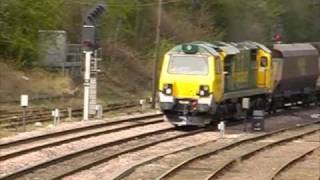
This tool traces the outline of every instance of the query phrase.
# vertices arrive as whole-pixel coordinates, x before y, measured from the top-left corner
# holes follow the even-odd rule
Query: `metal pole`
[[[91,56],[92,52],[90,51],[85,51],[85,65],[84,82],[84,102],[83,115],[83,119],[84,121],[89,119],[89,98],[90,80],[90,66]]]
[[[68,119],[71,120],[72,120],[72,108],[70,106],[68,109],[67,107],[68,113]]]
[[[23,110],[23,131],[26,131],[26,108],[24,105]]]
[[[243,131],[246,132],[247,132],[247,117],[245,116],[241,117],[243,118]]]
[[[157,91],[158,85],[157,77],[158,75],[158,66],[160,58],[160,33],[161,29],[160,28],[161,24],[162,6],[162,0],[158,0],[158,16],[157,23],[156,38],[155,55],[153,71],[153,81],[152,100],[152,108],[155,108],[156,106]]]

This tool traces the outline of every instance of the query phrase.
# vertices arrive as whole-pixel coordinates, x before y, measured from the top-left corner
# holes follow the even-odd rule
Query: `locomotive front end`
[[[185,126],[189,125],[196,126],[204,126],[210,123],[211,120],[210,115],[214,110],[214,82],[215,78],[214,73],[214,61],[215,57],[211,54],[203,50],[202,51],[198,45],[180,45],[173,50],[166,54],[162,66],[159,87],[159,95],[160,107],[168,120],[173,124],[177,126]]]

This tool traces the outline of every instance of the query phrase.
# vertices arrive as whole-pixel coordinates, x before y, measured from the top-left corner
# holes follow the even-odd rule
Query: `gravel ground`
[[[82,149],[86,149],[100,144],[118,140],[125,138],[130,137],[148,132],[151,132],[170,127],[172,126],[169,124],[164,122],[164,123],[135,128],[118,132],[115,132],[111,134],[103,135],[82,140],[50,148],[47,148],[40,151],[34,152],[14,158],[10,159],[0,162],[0,177],[6,174],[23,168],[31,165],[35,163],[40,163],[59,156],[76,151],[78,151]]]
[[[171,152],[183,149],[188,147],[193,146],[217,139],[219,138],[219,134],[216,132],[207,132],[199,134],[183,138],[176,139],[169,142],[164,143],[144,149],[138,152],[133,153],[124,155],[117,158],[106,163],[102,164],[98,166],[71,176],[65,178],[66,180],[87,179],[111,179],[124,170],[136,163]]]
[[[320,146],[319,142],[309,141],[310,140],[318,140],[318,134],[312,134],[304,138],[287,143],[264,150],[256,154],[252,157],[243,161],[239,162],[218,178],[224,180],[239,180],[248,179],[263,180],[271,178],[272,173],[283,165],[288,163],[292,159],[302,153],[307,152],[312,149]]]

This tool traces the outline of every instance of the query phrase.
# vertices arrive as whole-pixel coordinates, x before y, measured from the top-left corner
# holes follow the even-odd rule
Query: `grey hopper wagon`
[[[312,44],[308,43],[300,43],[298,44],[275,44],[273,47],[273,75],[274,83],[273,96],[275,97],[280,96],[285,97],[289,97],[293,95],[304,94],[308,94],[313,93],[316,89],[317,80],[320,74],[319,67],[319,52]]]

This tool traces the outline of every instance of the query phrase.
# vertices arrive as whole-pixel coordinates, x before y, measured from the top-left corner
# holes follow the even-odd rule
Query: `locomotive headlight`
[[[200,91],[199,95],[202,96],[206,95],[205,94],[205,91],[201,90]]]
[[[210,95],[209,88],[209,86],[205,85],[201,85],[199,89],[199,94],[197,94],[201,97],[206,97]]]
[[[165,92],[165,94],[171,94],[172,92],[172,90],[170,89],[166,89]]]
[[[164,94],[168,95],[172,95],[173,91],[172,86],[172,84],[164,84],[163,91]]]

